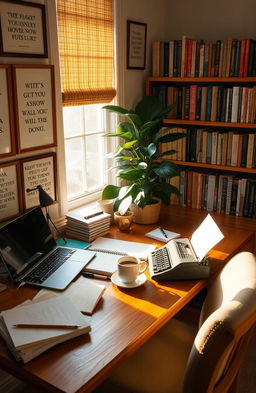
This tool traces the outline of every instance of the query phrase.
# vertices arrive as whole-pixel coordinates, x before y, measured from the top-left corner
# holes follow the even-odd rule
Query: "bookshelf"
[[[250,113],[249,122],[239,122],[243,119],[237,115],[240,121],[230,121],[229,115],[224,115],[226,121],[206,120],[184,118],[184,107],[177,110],[179,115],[175,118],[166,118],[164,121],[164,126],[173,128],[174,130],[192,130],[196,135],[203,130],[212,135],[215,131],[223,139],[223,135],[238,134],[240,139],[240,145],[243,138],[249,138],[249,134],[254,134],[253,139],[253,159],[249,166],[247,159],[241,166],[241,159],[242,155],[240,146],[240,159],[237,159],[237,163],[223,162],[213,162],[195,158],[192,160],[187,157],[189,146],[184,147],[186,152],[181,159],[171,159],[181,167],[181,172],[183,179],[174,180],[173,184],[179,187],[183,196],[178,200],[175,196],[171,202],[177,204],[190,207],[199,208],[210,211],[246,217],[256,218],[256,182],[255,178],[256,172],[256,137],[255,110],[256,102],[255,98],[248,103],[254,106],[253,113],[250,107]],[[200,88],[204,86],[214,86],[232,90],[235,85],[239,91],[243,92],[244,88],[248,88],[255,92],[256,81],[256,77],[148,77],[146,83],[146,95],[158,95],[164,101],[163,104],[170,105],[168,90],[169,87],[179,90],[186,88],[190,90],[190,86],[195,86]],[[226,183],[224,187],[221,183],[225,176],[230,179],[228,189]],[[214,178],[213,185],[209,185],[209,177]],[[180,105],[185,105],[185,99],[182,97]],[[241,190],[242,179],[245,179]],[[159,94],[159,86],[163,87]],[[188,135],[186,139],[186,145],[188,142]],[[226,108],[228,111],[228,106],[226,102]],[[248,151],[248,144],[245,149]],[[191,117],[189,112],[187,117]],[[248,137],[243,135],[248,133]],[[216,156],[217,154],[217,144],[216,146]],[[234,151],[229,154],[234,155]],[[182,146],[176,146],[177,149]],[[195,185],[191,179],[194,179]]]

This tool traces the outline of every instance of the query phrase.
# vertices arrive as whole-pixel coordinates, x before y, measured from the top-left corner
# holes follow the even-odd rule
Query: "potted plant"
[[[119,106],[111,105],[104,106],[103,109],[113,112],[125,117],[128,121],[120,122],[117,127],[117,131],[113,133],[106,133],[105,137],[115,137],[119,138],[120,142],[112,156],[116,164],[112,169],[116,170],[118,177],[126,184],[121,186],[111,185],[107,185],[102,192],[102,199],[115,199],[114,211],[118,210],[123,215],[129,208],[138,207],[140,214],[135,212],[135,221],[142,223],[152,223],[158,221],[158,217],[141,219],[141,214],[146,210],[151,213],[154,205],[160,205],[161,201],[168,205],[170,201],[170,195],[173,193],[179,194],[178,189],[165,181],[180,174],[179,167],[169,159],[163,159],[164,157],[168,158],[177,151],[173,150],[167,150],[161,153],[159,148],[161,144],[165,144],[186,136],[182,133],[167,133],[171,128],[163,128],[163,119],[168,112],[173,109],[174,105],[164,108],[159,98],[154,96],[145,96],[136,106],[134,110],[128,110]]]

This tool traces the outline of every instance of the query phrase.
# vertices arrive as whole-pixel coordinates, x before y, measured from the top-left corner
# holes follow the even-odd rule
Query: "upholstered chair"
[[[246,349],[256,323],[256,257],[250,252],[241,252],[230,260],[209,287],[200,315],[199,328],[174,318],[170,321],[147,342],[118,368],[105,383],[100,386],[96,391],[107,393],[123,392],[146,393],[228,393],[239,392],[239,374]]]

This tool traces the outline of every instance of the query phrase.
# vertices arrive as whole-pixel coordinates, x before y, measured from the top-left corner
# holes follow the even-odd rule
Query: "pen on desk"
[[[82,272],[83,276],[90,278],[96,278],[108,280],[111,278],[105,275],[97,274],[96,272],[96,274],[89,272],[83,272],[83,274]]]
[[[103,211],[98,211],[100,212],[96,212],[86,216],[83,217],[86,219],[88,219],[99,215],[103,214]]]
[[[13,325],[13,327],[22,328],[48,328],[65,329],[76,329],[81,326],[80,325],[72,324],[28,324],[19,323],[21,324],[17,324]]]
[[[159,227],[161,228],[159,228],[162,234],[163,234],[165,238],[169,238],[168,237],[166,233],[163,229],[164,228]]]

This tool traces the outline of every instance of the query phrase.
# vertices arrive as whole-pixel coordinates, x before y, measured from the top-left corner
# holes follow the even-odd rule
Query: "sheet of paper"
[[[207,216],[195,231],[191,238],[191,243],[198,258],[200,262],[210,249],[214,247],[218,242],[224,238],[224,236],[209,213]]]
[[[89,314],[93,314],[92,313],[95,307],[102,296],[105,289],[105,285],[97,285],[93,283],[88,280],[84,281],[86,282],[80,283],[75,282],[69,285],[67,289],[63,292],[56,291],[44,289],[40,290],[37,294],[33,299],[33,302],[45,300],[54,296],[66,296],[70,298],[75,305],[79,310],[81,312]]]

